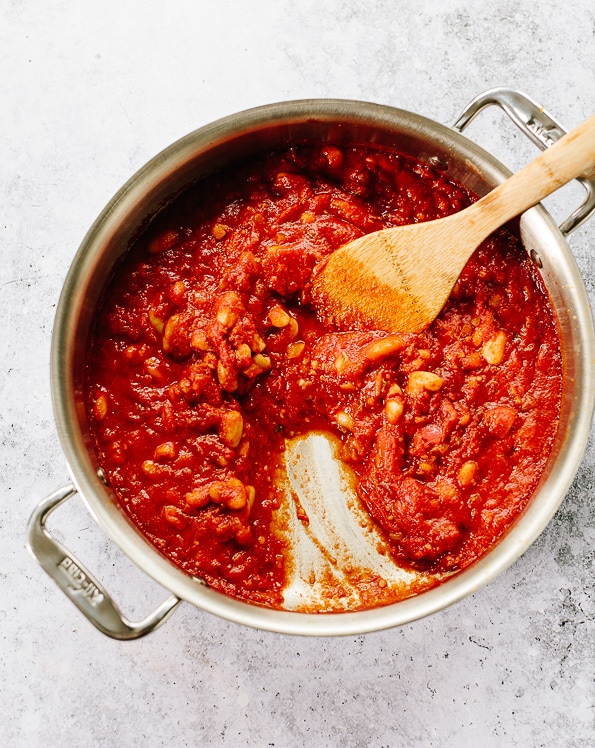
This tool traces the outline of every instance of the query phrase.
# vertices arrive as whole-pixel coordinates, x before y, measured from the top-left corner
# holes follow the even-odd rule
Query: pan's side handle
[[[568,131],[536,102],[521,92],[506,88],[495,88],[482,93],[469,102],[452,127],[461,133],[484,108],[494,105],[500,107],[528,138],[544,151],[563,136]],[[567,236],[586,221],[595,212],[595,175],[589,173],[577,179],[587,193],[584,201],[559,227],[561,232]]]
[[[96,628],[109,637],[120,640],[127,640],[139,638],[153,631],[165,621],[182,600],[173,595],[168,598],[152,613],[138,623],[129,622],[121,613],[104,588],[76,558],[58,541],[48,533],[45,524],[50,514],[64,502],[76,494],[76,489],[70,484],[53,493],[41,502],[34,510],[28,523],[27,542],[28,548],[44,569],[65,594]]]

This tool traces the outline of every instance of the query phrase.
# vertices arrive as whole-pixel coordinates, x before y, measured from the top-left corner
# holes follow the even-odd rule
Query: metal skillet
[[[323,636],[357,634],[401,625],[435,612],[472,593],[500,574],[530,546],[552,518],[576,474],[588,439],[595,397],[594,370],[595,337],[587,293],[565,238],[595,210],[595,182],[582,179],[587,199],[559,228],[541,205],[524,214],[520,230],[525,249],[539,266],[559,320],[563,345],[565,386],[558,437],[546,469],[530,503],[505,536],[480,561],[431,590],[395,604],[362,611],[325,614],[305,613],[295,610],[272,610],[231,599],[183,573],[156,551],[127,518],[104,480],[93,450],[84,405],[83,383],[84,353],[97,305],[116,264],[143,228],[178,195],[201,178],[245,156],[296,142],[328,140],[339,143],[357,140],[395,146],[417,158],[441,164],[450,176],[481,196],[506,179],[511,172],[461,132],[484,107],[495,105],[504,110],[523,132],[543,148],[560,138],[565,130],[528,97],[507,89],[494,89],[473,99],[451,129],[410,112],[368,103],[337,100],[310,100],[275,104],[236,114],[197,130],[172,145],[141,169],[111,200],[84,239],[69,271],[57,310],[52,340],[51,363],[52,394],[57,427],[73,481],[40,503],[31,516],[28,531],[29,548],[56,583],[98,629],[116,639],[137,638],[159,627],[182,601],[241,624],[284,633]],[[160,607],[138,623],[126,620],[99,581],[45,529],[46,520],[54,510],[77,492],[102,529],[142,570],[173,593]],[[324,477],[336,473],[330,449],[313,439],[299,447],[295,460],[307,459],[320,486],[306,487],[310,497],[324,492],[326,506],[345,497],[337,475],[330,486]],[[342,535],[342,520],[338,519],[335,529]]]

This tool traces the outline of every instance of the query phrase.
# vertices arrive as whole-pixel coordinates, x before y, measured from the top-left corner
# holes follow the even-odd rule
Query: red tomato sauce
[[[87,365],[87,405],[99,460],[109,483],[134,523],[175,565],[231,596],[274,607],[282,606],[287,539],[275,530],[275,514],[281,503],[277,482],[286,438],[317,430],[329,431],[341,439],[340,458],[353,469],[359,498],[388,541],[394,560],[403,567],[436,573],[461,570],[487,551],[522,511],[540,479],[555,437],[560,406],[562,366],[556,320],[540,278],[514,235],[504,228],[485,242],[471,258],[440,317],[422,334],[389,335],[381,331],[337,330],[322,323],[308,304],[308,283],[315,266],[334,249],[363,234],[381,228],[442,217],[463,208],[476,198],[434,168],[392,151],[363,147],[303,146],[262,157],[206,180],[165,210],[119,265],[97,318]]]

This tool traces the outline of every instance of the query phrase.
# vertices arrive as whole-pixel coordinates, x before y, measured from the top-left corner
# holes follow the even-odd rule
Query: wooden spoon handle
[[[595,166],[595,114],[559,140],[530,163],[469,208],[474,226],[481,240],[512,218],[532,207],[557,189],[578,176],[590,174]]]

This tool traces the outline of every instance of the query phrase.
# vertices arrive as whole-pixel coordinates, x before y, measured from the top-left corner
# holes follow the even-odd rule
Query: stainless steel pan
[[[546,148],[566,131],[537,104],[522,94],[506,89],[494,89],[474,98],[451,128],[409,112],[369,103],[339,100],[308,100],[275,104],[239,113],[202,128],[179,140],[148,163],[114,196],[86,235],[67,276],[56,314],[51,353],[51,383],[56,422],[73,481],[41,502],[32,514],[28,529],[28,548],[63,591],[99,630],[117,639],[141,637],[163,623],[182,600],[225,618],[257,628],[292,634],[321,635],[356,634],[401,625],[440,610],[488,583],[518,558],[545,528],[563,499],[578,469],[588,438],[595,398],[595,340],[592,317],[586,291],[565,238],[595,211],[595,181],[581,180],[587,194],[584,202],[559,228],[541,205],[529,211],[521,219],[521,235],[526,249],[540,269],[559,318],[563,343],[565,384],[559,434],[545,473],[532,500],[507,534],[478,562],[429,591],[391,605],[356,612],[312,613],[267,609],[226,597],[180,571],[160,554],[133,526],[104,482],[92,446],[84,406],[83,377],[84,354],[97,304],[116,263],[139,233],[164,206],[196,180],[250,154],[303,141],[364,141],[391,145],[419,159],[441,164],[450,176],[481,196],[511,175],[503,165],[461,133],[470,121],[484,108],[493,104],[503,109],[521,130],[541,148]],[[101,584],[44,527],[49,514],[77,492],[103,530],[143,570],[173,594],[145,620],[133,624],[123,617]],[[314,443],[308,444],[309,458],[319,473],[327,475],[332,458]],[[340,488],[327,486],[327,503],[341,496]],[[342,520],[337,516],[335,529],[340,533]]]

